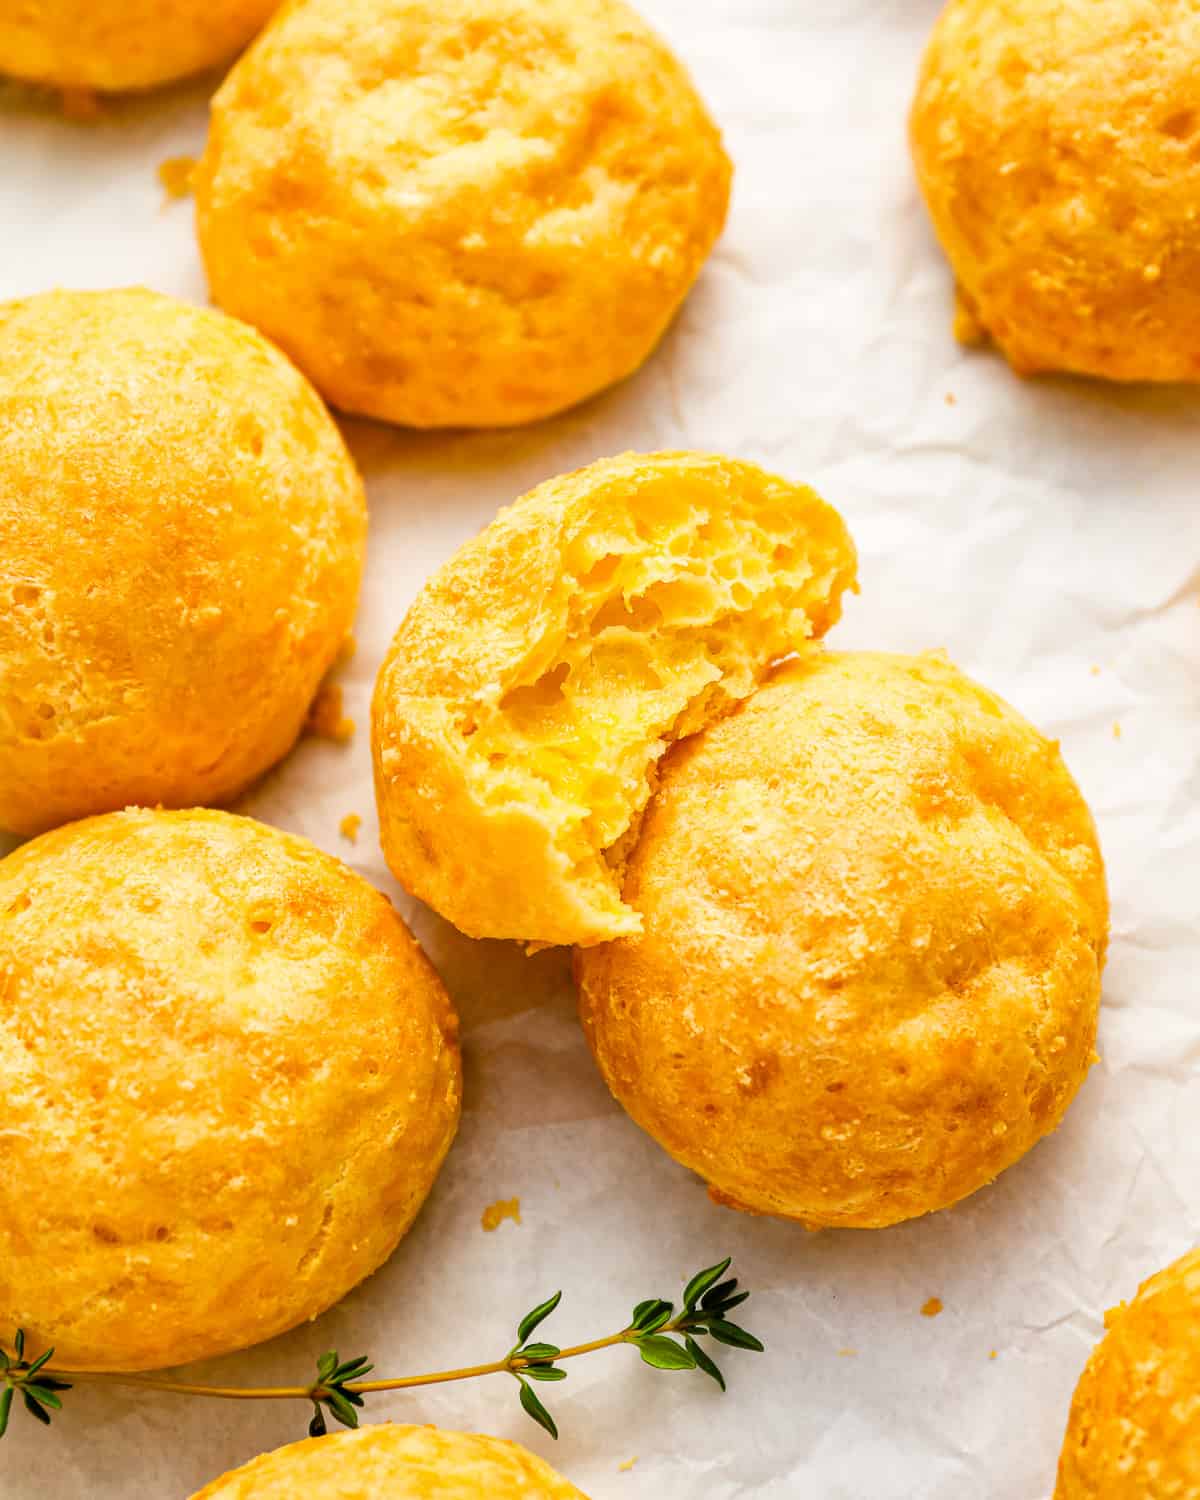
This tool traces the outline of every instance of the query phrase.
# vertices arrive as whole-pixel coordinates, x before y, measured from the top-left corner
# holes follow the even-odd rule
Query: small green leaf
[[[34,1383],[23,1387],[34,1399],[46,1406],[55,1410],[61,1410],[62,1402],[58,1395],[39,1384]]]
[[[529,1312],[521,1321],[518,1327],[518,1341],[523,1344],[533,1332],[558,1307],[563,1293],[559,1291]]]
[[[554,1420],[531,1388],[521,1381],[520,1402],[526,1413],[553,1438],[557,1441],[559,1434]]]
[[[735,1291],[738,1284],[737,1278],[730,1278],[729,1280],[719,1283],[704,1294],[701,1300],[701,1307],[706,1309],[716,1307]]]
[[[531,1361],[557,1358],[561,1352],[558,1347],[547,1343],[537,1343],[523,1346],[518,1352],[521,1357]]]
[[[15,1350],[18,1360],[23,1360],[25,1347],[25,1334],[23,1329],[18,1329],[15,1334],[14,1345]]]
[[[765,1347],[757,1338],[737,1325],[719,1318],[709,1320],[709,1333],[719,1342],[729,1346],[762,1353]]]
[[[718,1306],[714,1306],[712,1310],[719,1316],[723,1316],[730,1311],[745,1302],[751,1295],[749,1290],[730,1297]]]
[[[339,1363],[336,1351],[329,1351],[320,1356],[317,1362],[317,1370],[319,1382],[325,1385],[331,1378]]]
[[[359,1393],[342,1386],[337,1386],[335,1389],[348,1401],[356,1407],[361,1408],[364,1406],[364,1397]]]
[[[655,1299],[638,1305],[632,1326],[636,1331],[643,1334],[655,1332],[671,1319],[674,1308],[673,1303],[662,1299]]]
[[[39,1379],[37,1383],[41,1388],[52,1391],[66,1391],[73,1388],[70,1383],[57,1378],[43,1375]]]
[[[526,1367],[522,1373],[532,1379],[550,1382],[561,1381],[567,1379],[568,1371],[555,1366],[544,1365]]]
[[[637,1347],[643,1361],[654,1368],[672,1371],[689,1370],[695,1368],[695,1360],[688,1350],[669,1337],[653,1334],[638,1341]]]
[[[341,1425],[353,1429],[358,1427],[358,1416],[354,1406],[340,1390],[331,1388],[325,1398],[331,1412],[336,1419]]]
[[[333,1384],[343,1384],[348,1381],[361,1379],[374,1368],[365,1355],[354,1360],[339,1364],[329,1377],[329,1382]]]
[[[29,1365],[26,1373],[26,1380],[47,1364],[54,1352],[52,1347],[43,1353],[39,1358]]]
[[[712,1378],[719,1386],[723,1393],[726,1389],[726,1384],[722,1373],[719,1368],[698,1343],[693,1338],[687,1337],[685,1343],[688,1351],[693,1357],[696,1367]]]
[[[731,1264],[732,1257],[728,1257],[719,1264],[698,1272],[688,1283],[684,1293],[684,1305],[686,1310],[691,1311],[704,1293],[717,1284]]]
[[[1,1344],[0,1346],[0,1372],[7,1373],[11,1365],[10,1357]]]
[[[314,1403],[314,1413],[308,1428],[309,1436],[314,1438],[325,1436],[327,1432],[327,1427],[323,1411],[319,1404]]]
[[[50,1415],[31,1395],[28,1390],[22,1389],[22,1396],[25,1407],[30,1414],[43,1424],[49,1426],[51,1421]]]
[[[14,1395],[14,1388],[8,1385],[0,1395],[0,1438],[2,1438],[7,1429]]]

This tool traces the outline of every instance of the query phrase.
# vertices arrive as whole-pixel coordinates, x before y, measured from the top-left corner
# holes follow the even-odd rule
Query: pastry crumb
[[[510,1219],[516,1224],[521,1224],[520,1201],[518,1197],[507,1200],[498,1200],[486,1207],[481,1216],[481,1226],[484,1232],[493,1233],[505,1219]]]
[[[638,1460],[638,1456],[635,1455],[619,1465],[618,1466],[618,1472],[627,1472],[633,1469]]]
[[[1090,672],[1092,676],[1099,676],[1102,670],[1101,666],[1097,664],[1093,664],[1090,668]]]
[[[952,407],[957,405],[957,398],[953,392],[947,392],[945,396],[945,404]]]
[[[348,813],[342,819],[339,825],[339,833],[341,837],[351,844],[356,844],[363,819],[358,813]]]
[[[343,691],[339,684],[325,683],[319,690],[310,707],[305,721],[304,730],[306,734],[340,743],[346,743],[353,737],[356,727],[354,720],[343,715]]]
[[[1112,734],[1114,739],[1121,740],[1123,732],[1121,722],[1115,721],[1112,727]]]
[[[998,1350],[992,1349],[989,1353],[988,1359],[992,1361],[997,1360],[998,1354]]]
[[[171,200],[183,199],[191,195],[193,187],[193,181],[197,160],[188,154],[167,158],[160,162],[157,168],[157,176],[167,198]]]
[[[929,1318],[937,1317],[944,1309],[944,1305],[941,1299],[935,1296],[928,1299],[923,1305],[921,1309],[922,1316]]]
[[[64,116],[72,121],[91,121],[97,119],[102,112],[98,95],[93,90],[82,87],[66,87],[61,90],[61,105]]]
[[[838,1349],[837,1353],[838,1357],[845,1358],[850,1358],[857,1357],[858,1351],[855,1347],[846,1347]]]

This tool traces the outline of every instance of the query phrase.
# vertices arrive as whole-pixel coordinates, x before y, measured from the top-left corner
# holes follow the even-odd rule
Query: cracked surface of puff
[[[1108,916],[1104,874],[1091,816],[1055,745],[942,658],[808,649],[724,720],[669,755],[627,869],[623,895],[643,915],[644,934],[577,954],[581,1017],[596,1060],[618,1101],[670,1154],[705,1178],[718,1201],[819,1226],[880,1227],[947,1206],[985,1185],[1058,1124],[1092,1062]]]
[[[324,1500],[490,1500],[587,1500],[578,1490],[536,1456],[512,1441],[424,1426],[383,1424],[298,1442],[265,1454],[208,1485],[191,1500],[293,1500],[302,1495],[322,1496]]]
[[[361,482],[334,422],[304,378],[257,333],[232,319],[143,289],[52,293],[0,305],[0,828],[29,835],[68,820],[133,804],[186,806],[227,802],[292,747],[313,696],[352,626],[364,556],[366,512]]]
[[[212,125],[195,184],[200,242],[214,300],[274,338],[339,408],[418,427],[513,425],[565,408],[630,374],[650,354],[698,274],[724,223],[732,171],[714,127],[683,66],[621,0],[308,0],[286,8],[231,73],[214,99]]]
[[[373,747],[383,848],[394,874],[412,891],[471,936],[513,938],[533,943],[589,943],[638,929],[640,918],[620,900],[618,869],[653,784],[656,762],[673,739],[694,732],[751,691],[773,662],[837,621],[843,592],[854,584],[856,553],[839,515],[811,491],[741,462],[703,453],[624,454],[546,482],[505,510],[427,583],[402,624],[379,675],[373,703]]]
[[[84,821],[41,836],[0,861],[0,1092],[5,1100],[0,1226],[0,1337],[24,1326],[35,1350],[53,1345],[61,1367],[129,1370],[174,1365],[258,1343],[321,1313],[389,1257],[429,1191],[456,1129],[462,1089],[456,1018],[439,980],[387,900],[347,867],[301,839],[227,813],[127,811]]]
[[[279,0],[26,0],[0,7],[0,72],[35,82],[70,89],[92,89],[103,92],[140,91],[193,74],[226,61],[248,43],[278,5]]]
[[[911,119],[911,138],[917,172],[937,233],[960,284],[963,332],[986,331],[1018,372],[1065,371],[1123,381],[1195,381],[1200,378],[1200,72],[1200,7],[1191,0],[951,0],[938,22],[925,57]]]
[[[1200,1250],[1194,1250],[1143,1284],[1134,1300],[1111,1311],[1106,1320],[1108,1332],[1093,1353],[1077,1386],[1060,1461],[1055,1500],[1200,1500]]]

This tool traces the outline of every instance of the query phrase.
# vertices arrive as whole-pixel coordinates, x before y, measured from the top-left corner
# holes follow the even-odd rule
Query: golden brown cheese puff
[[[929,44],[911,117],[911,139],[917,173],[938,235],[959,281],[962,306],[960,337],[990,335],[1018,372],[1068,371],[1126,381],[1195,381],[1200,374],[1200,22],[1194,0],[950,0]]]
[[[672,739],[694,732],[752,691],[771,663],[832,626],[856,571],[853,545],[838,514],[813,493],[747,464],[700,453],[623,454],[543,484],[501,514],[430,579],[404,620],[377,680],[373,708],[373,746],[383,849],[396,878],[470,936],[587,944],[640,930],[641,918],[619,895],[619,866],[655,780],[655,765]]]
[[[456,1018],[440,982],[384,896],[309,842],[226,813],[128,811],[88,820],[41,836],[0,861],[0,1095],[5,1100],[0,1206],[0,1339],[24,1327],[36,1351],[54,1346],[56,1367],[128,1370],[179,1364],[257,1343],[321,1313],[388,1258],[428,1194],[457,1127],[461,1074]]]
[[[324,1500],[499,1500],[587,1500],[579,1491],[533,1454],[511,1441],[423,1426],[379,1425],[295,1443],[266,1454],[208,1485],[191,1500],[295,1500],[299,1496],[320,1496]]]
[[[1108,914],[1104,875],[1092,819],[1054,744],[940,657],[811,651],[779,670],[736,714],[671,752],[629,862],[623,896],[643,916],[643,934],[578,954],[581,1017],[595,1057],[617,1100],[671,1155],[706,1178],[717,1201],[818,1226],[879,1227],[950,1205],[990,1181],[1057,1125],[1092,1061]]]
[[[1107,1335],[1094,1351],[1077,1387],[1060,1461],[1055,1500],[1196,1500],[1200,1495],[1200,1250],[1191,1252],[1143,1284],[1133,1302],[1107,1314]]]
[[[60,88],[118,92],[148,89],[222,63],[246,45],[278,5],[278,0],[11,0],[0,6],[0,72]]]
[[[530,422],[578,402],[634,371],[652,351],[689,289],[724,224],[732,172],[719,136],[681,63],[622,0],[305,0],[286,9],[230,75],[214,100],[210,137],[196,180],[199,237],[214,300],[274,337],[337,407],[417,427],[499,426]]]
[[[362,485],[333,421],[307,382],[260,336],[232,319],[143,290],[50,293],[0,305],[0,828],[29,834],[77,817],[133,804],[183,806],[227,801],[287,752],[353,621],[363,560],[366,516]]]

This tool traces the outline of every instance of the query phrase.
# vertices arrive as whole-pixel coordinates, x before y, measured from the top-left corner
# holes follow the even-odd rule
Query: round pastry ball
[[[706,1178],[717,1201],[818,1226],[881,1227],[950,1205],[988,1183],[1058,1124],[1092,1061],[1107,926],[1106,884],[1092,819],[1054,744],[939,656],[909,657],[807,649],[729,717],[671,751],[627,868],[623,896],[643,915],[643,933],[577,954],[581,1015],[595,1058],[618,1101],[674,1157]]]
[[[489,1437],[417,1426],[377,1425],[292,1444],[261,1456],[208,1485],[191,1500],[292,1500],[301,1495],[321,1496],[323,1500],[495,1500],[587,1500],[577,1489],[530,1452],[512,1442]]]
[[[335,406],[415,427],[498,426],[530,422],[580,401],[634,371],[650,354],[691,286],[724,224],[732,172],[718,133],[681,63],[622,0],[306,0],[283,11],[215,96],[209,141],[195,181],[200,241],[214,300],[275,338]]]
[[[1066,371],[1126,381],[1194,381],[1200,378],[1200,38],[1195,0],[962,0],[951,0],[942,14],[926,55],[911,119],[911,138],[917,172],[934,224],[960,285],[962,337],[990,336],[1019,372]]]
[[[137,289],[105,292],[54,292],[0,305],[0,828],[25,835],[85,815],[133,804],[185,806],[228,801],[288,751],[299,733],[307,708],[352,626],[363,562],[366,516],[362,486],[336,426],[307,382],[259,334],[223,315]]]
[[[505,509],[427,582],[402,623],[378,676],[372,707],[373,756],[382,850],[403,885],[470,936],[549,944],[590,944],[641,930],[640,916],[620,898],[620,871],[669,742],[695,732],[752,692],[773,665],[837,623],[843,594],[854,586],[857,554],[841,517],[813,491],[737,459],[701,453],[621,454],[543,483]]]
[[[1200,1253],[1197,1249],[1146,1282],[1132,1303],[1109,1312],[1107,1335],[1094,1352],[1077,1386],[1059,1466],[1055,1500],[1191,1500],[1200,1494]]]
[[[461,1074],[454,1012],[435,973],[383,895],[307,841],[227,813],[131,811],[91,819],[42,835],[0,861],[0,1093],[5,1101],[3,1144],[4,1213],[0,1217],[0,1338],[24,1328],[35,1351],[54,1346],[57,1367],[132,1370],[179,1364],[254,1344],[318,1315],[386,1260],[415,1217],[449,1148],[459,1115]]]
[[[0,6],[0,72],[52,86],[112,92],[144,90],[224,62],[249,42],[278,4],[277,0],[134,0],[34,0]]]

